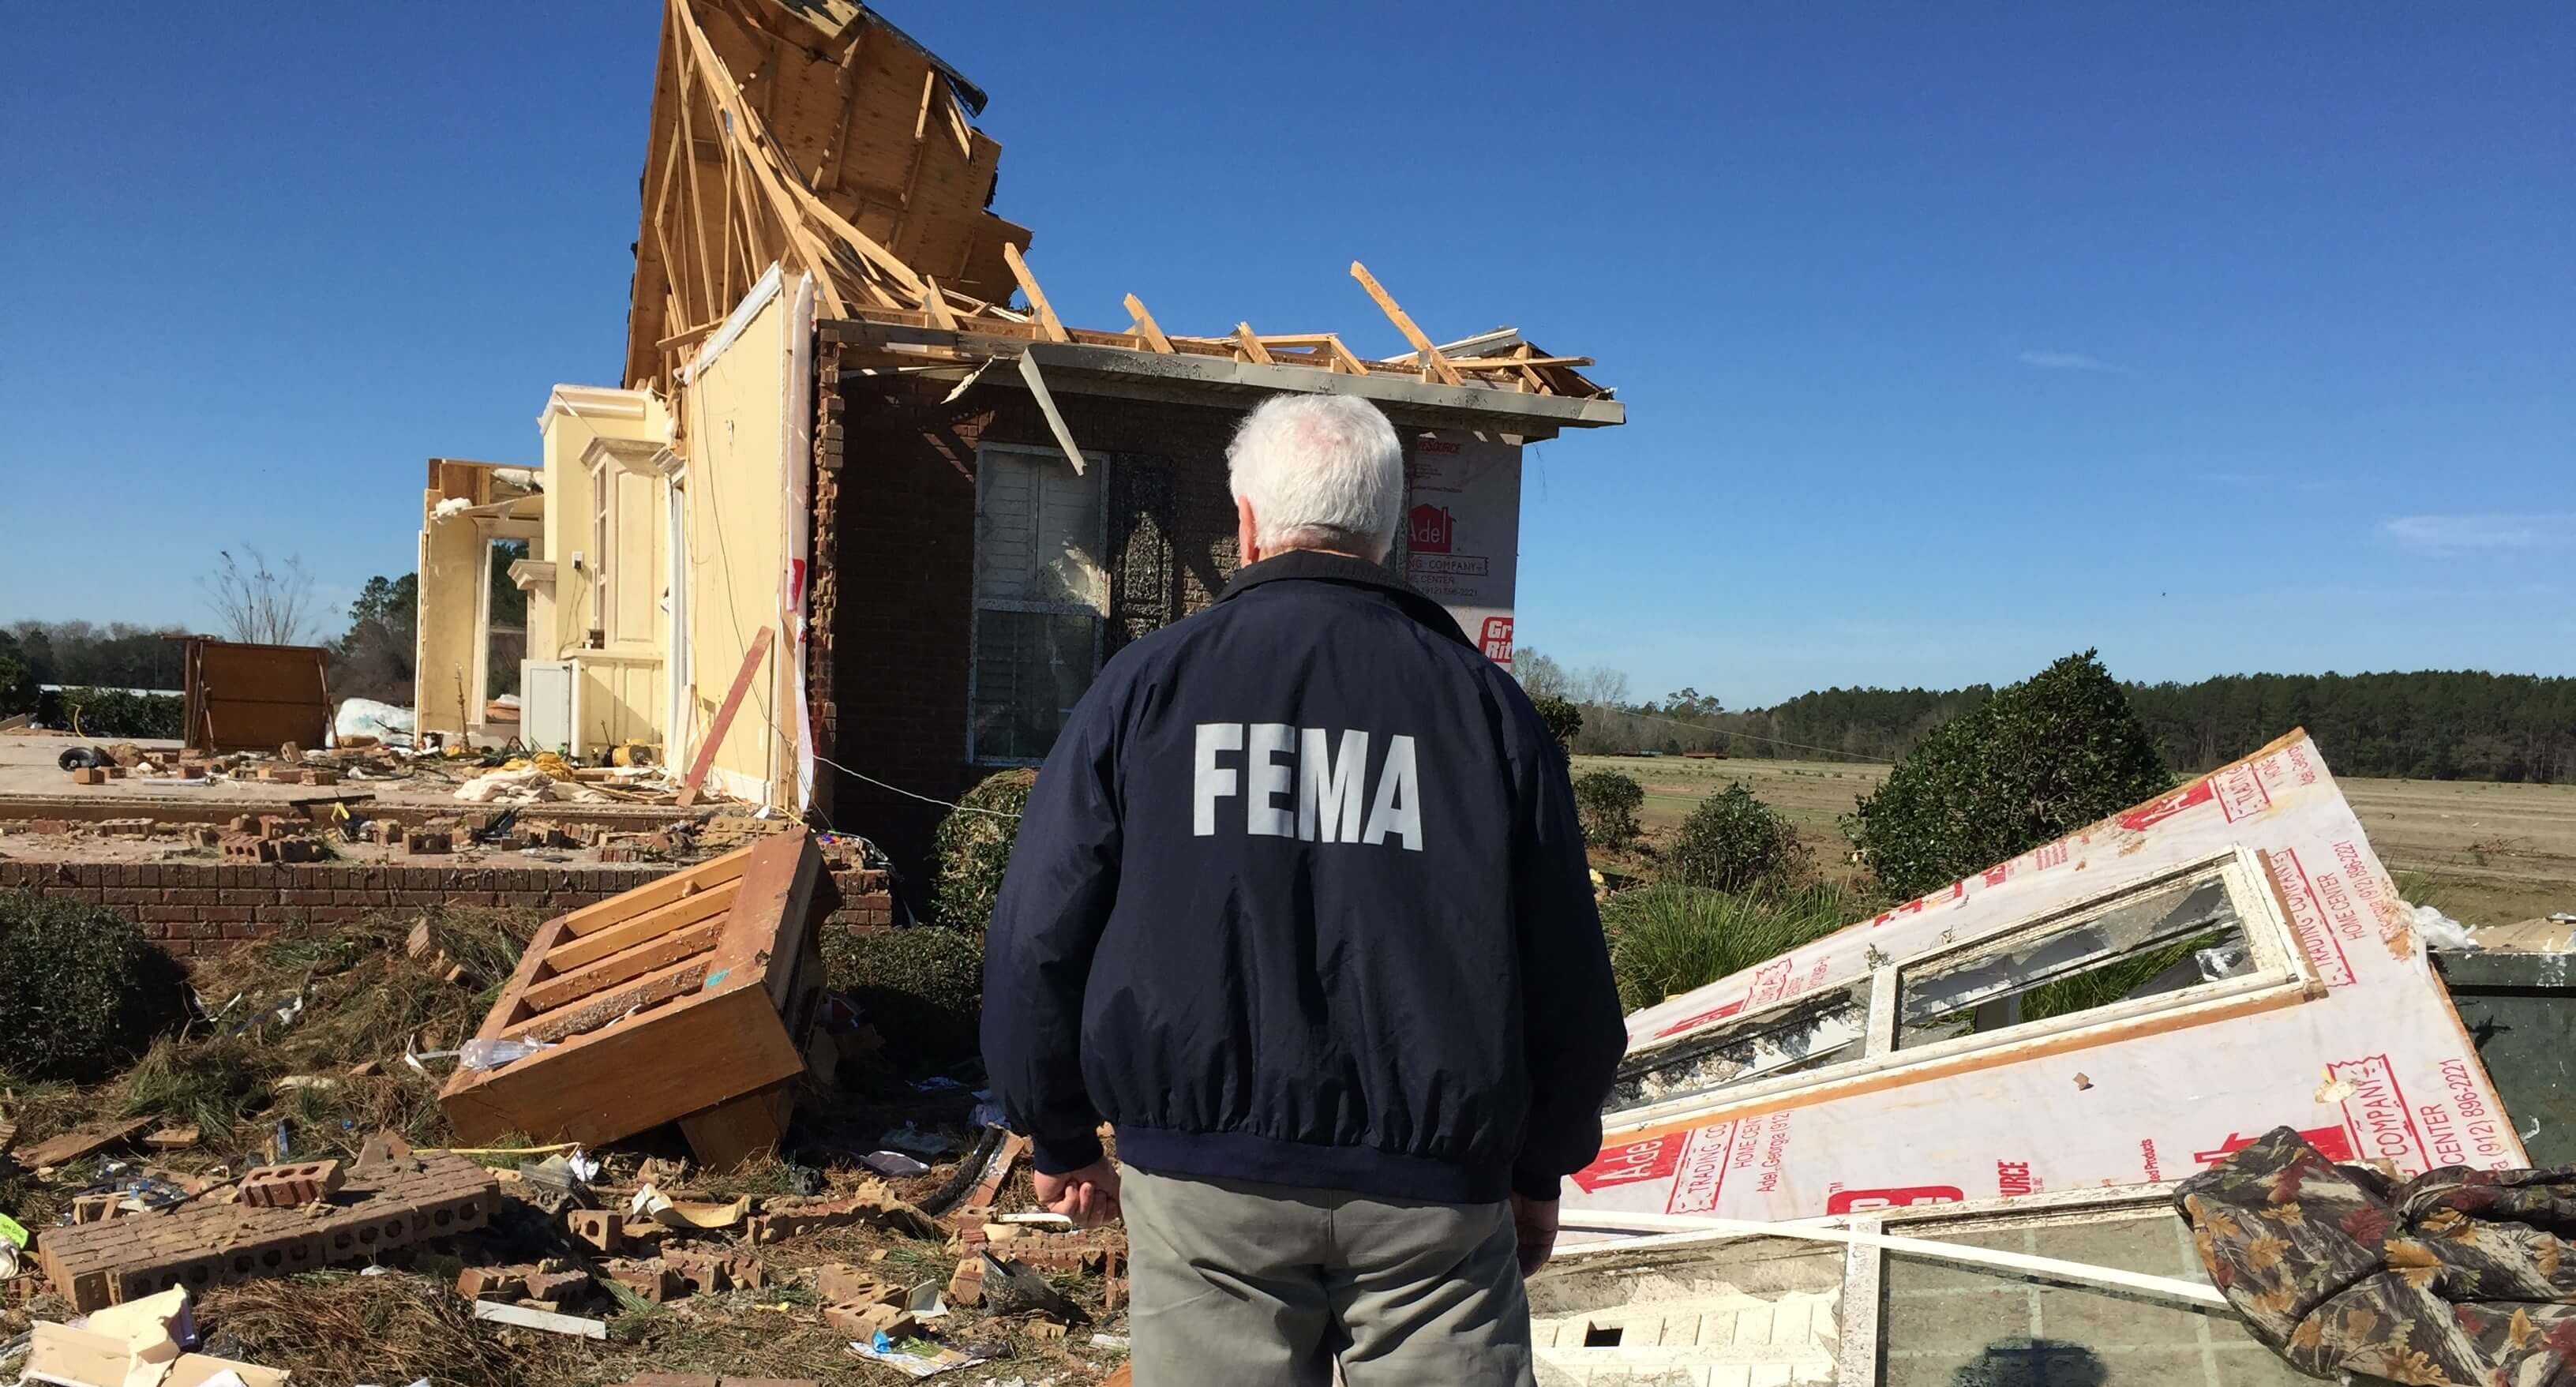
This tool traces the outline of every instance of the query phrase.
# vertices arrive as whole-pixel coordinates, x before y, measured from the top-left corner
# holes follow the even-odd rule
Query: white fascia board
[[[740,337],[750,322],[769,302],[780,294],[783,284],[782,266],[773,261],[724,321],[701,345],[689,363],[680,368],[679,378],[685,385],[713,364],[716,359]]]

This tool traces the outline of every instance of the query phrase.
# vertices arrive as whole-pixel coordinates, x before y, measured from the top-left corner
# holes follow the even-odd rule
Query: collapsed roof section
[[[1262,334],[1243,321],[1217,337],[1168,333],[1134,293],[1123,300],[1131,321],[1120,330],[1073,329],[1062,321],[1024,258],[1030,232],[989,212],[1000,146],[970,123],[984,93],[872,11],[849,0],[667,0],[643,194],[627,361],[628,381],[670,393],[685,365],[772,261],[815,277],[819,317],[872,326],[838,334],[846,356],[904,366],[1012,358],[1142,381],[1260,390],[1328,389],[1391,398],[1410,382],[1438,389],[1444,409],[1578,427],[1623,423],[1625,410],[1579,371],[1590,358],[1550,355],[1507,328],[1443,345],[1430,338],[1358,261],[1351,275],[1415,350],[1393,359],[1362,359],[1334,332]]]

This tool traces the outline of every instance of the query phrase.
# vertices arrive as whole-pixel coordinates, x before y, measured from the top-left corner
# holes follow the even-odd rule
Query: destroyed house
[[[539,467],[433,459],[424,510],[417,717],[422,730],[590,754],[641,742],[682,768],[709,753],[708,791],[804,813],[920,861],[941,808],[996,768],[1036,763],[1101,664],[1126,642],[1210,603],[1237,563],[1224,449],[1244,410],[1278,392],[1355,394],[1384,410],[1406,442],[1412,496],[1391,565],[1445,603],[1496,660],[1509,662],[1523,444],[1625,419],[1609,391],[1508,328],[1436,343],[1356,261],[1349,302],[1393,325],[1413,349],[1393,359],[1362,358],[1335,331],[1272,333],[1238,321],[1198,335],[1162,325],[1136,294],[1125,294],[1115,328],[1083,329],[1073,296],[1053,300],[1030,267],[1030,232],[990,211],[1000,146],[973,125],[985,93],[869,9],[842,1],[672,0],[663,15],[622,386],[556,386],[543,405]],[[524,638],[519,725],[488,722],[486,696],[504,682]],[[490,572],[504,564],[526,607],[523,638],[495,619]]]

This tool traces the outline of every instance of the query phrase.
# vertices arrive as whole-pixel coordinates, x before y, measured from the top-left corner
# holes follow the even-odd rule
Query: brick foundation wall
[[[23,889],[47,896],[65,896],[114,910],[139,922],[145,935],[179,958],[220,953],[239,942],[298,931],[308,925],[348,922],[375,910],[445,905],[525,909],[549,917],[635,888],[671,870],[668,866],[572,869],[387,866],[352,867],[327,864],[232,866],[209,863],[109,864],[53,862],[0,862],[0,891]]]

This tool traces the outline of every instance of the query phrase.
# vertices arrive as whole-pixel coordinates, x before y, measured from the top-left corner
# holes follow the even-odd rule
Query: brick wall
[[[527,909],[549,917],[630,890],[671,870],[665,866],[560,870],[410,866],[354,867],[325,864],[234,866],[195,862],[151,864],[0,862],[0,890],[24,889],[108,907],[139,922],[145,934],[179,958],[218,953],[241,941],[295,931],[304,925],[347,922],[374,910],[448,905]]]
[[[824,411],[839,466],[828,448],[818,450],[833,504],[827,553],[830,602],[829,672],[815,681],[827,755],[879,779],[937,798],[953,800],[991,770],[966,761],[977,446],[984,441],[1055,446],[1052,433],[1024,389],[983,385],[948,403],[949,383],[844,374],[836,379],[838,408]],[[1075,439],[1086,451],[1111,454],[1107,490],[1112,581],[1110,647],[1208,605],[1236,566],[1234,510],[1226,480],[1224,451],[1241,411],[1059,393],[1055,398]],[[821,769],[818,800],[835,824],[874,837],[914,881],[925,880],[933,832],[943,811]]]

